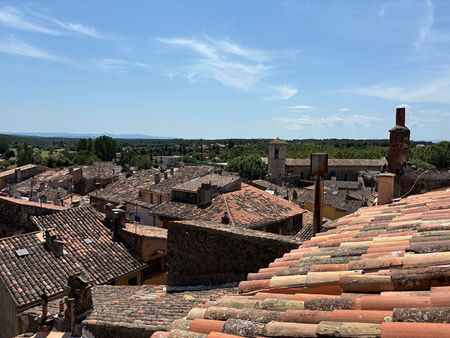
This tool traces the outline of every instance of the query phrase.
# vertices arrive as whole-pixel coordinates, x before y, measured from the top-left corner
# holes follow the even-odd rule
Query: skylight
[[[29,253],[27,249],[18,249],[20,250],[16,250],[16,254],[20,257],[24,256],[29,255]]]
[[[89,238],[84,238],[83,241],[87,244],[91,244],[92,242],[93,241]]]

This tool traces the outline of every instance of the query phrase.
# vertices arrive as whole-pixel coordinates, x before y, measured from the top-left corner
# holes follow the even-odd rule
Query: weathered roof
[[[202,184],[210,184],[217,187],[221,188],[233,183],[239,182],[241,180],[239,176],[225,175],[213,174],[209,174],[204,176],[198,177],[183,183],[177,185],[172,188],[174,190],[189,192],[197,192],[199,188],[200,188]]]
[[[82,173],[84,178],[89,179],[111,179],[119,174],[116,173],[121,171],[121,166],[116,165],[112,162],[95,162],[91,165],[82,166]]]
[[[127,200],[133,200],[139,198],[139,191],[145,187],[149,185],[154,183],[154,175],[160,171],[150,169],[148,170],[143,170],[139,171],[133,175],[125,179],[119,180],[108,185],[105,189],[89,193],[90,196],[101,199],[118,204],[120,204]]]
[[[213,168],[208,166],[185,166],[175,171],[174,174],[166,179],[162,179],[159,183],[148,186],[142,190],[148,191],[165,194],[170,194],[173,187],[178,185],[189,181],[195,178],[203,176],[209,174],[213,172]]]
[[[450,188],[442,190],[397,200],[390,204],[363,208],[334,222],[335,228],[317,235],[256,273],[250,273],[246,281],[240,282],[239,289],[241,296],[227,296],[211,304],[205,309],[192,309],[182,330],[205,334],[215,331],[248,337],[267,336],[314,337],[320,335],[330,336],[445,337],[450,331]]]
[[[64,292],[68,277],[78,271],[82,271],[93,284],[107,283],[145,267],[145,265],[129,253],[127,249],[120,243],[113,241],[111,233],[102,223],[102,215],[89,206],[64,210],[47,216],[32,217],[33,222],[43,230],[53,228],[65,243],[63,256],[58,257],[45,245],[42,232],[37,232],[0,239],[0,276],[19,307],[26,307],[41,300],[40,296],[45,292],[49,298]],[[21,256],[15,252],[20,249],[26,249],[29,253]],[[84,239],[90,239],[89,243],[85,243]]]
[[[45,209],[56,210],[63,210],[68,208],[64,206],[59,206],[47,203],[45,203],[35,202],[18,198],[10,197],[0,196],[0,200],[7,201],[7,202],[25,206],[37,207]]]
[[[328,167],[343,167],[347,166],[354,167],[369,167],[380,168],[387,163],[386,157],[381,159],[328,159]],[[310,167],[310,159],[302,159],[286,158],[286,166],[303,166]],[[268,158],[266,157],[261,158],[265,164],[268,164]]]
[[[197,291],[188,291],[172,293],[167,293],[163,285],[158,286],[144,285],[142,286],[98,286],[93,288],[93,303],[94,307],[92,312],[83,322],[88,328],[97,327],[113,327],[119,331],[120,327],[141,329],[149,332],[149,335],[158,330],[169,331],[169,326],[172,322],[185,316],[193,306],[204,307],[207,302],[215,300],[226,295],[237,293],[237,288],[218,288],[209,290]]]
[[[41,296],[44,292],[49,296],[54,296],[64,292],[68,276],[82,269],[82,267],[75,259],[72,255],[66,255],[56,258],[52,251],[48,250],[44,245],[42,241],[42,234],[39,232],[34,232],[0,239],[0,273],[1,279],[16,303],[20,308],[41,301]],[[19,256],[16,250],[26,249],[28,254]]]
[[[0,171],[0,177],[4,177],[12,175],[14,175],[16,170],[26,170],[37,167],[37,165],[33,164],[28,164],[16,168],[3,171]]]
[[[350,213],[354,212],[364,205],[364,201],[361,199],[350,198],[350,193],[346,191],[340,190],[324,190],[324,196],[323,201],[324,205],[330,206]],[[314,197],[314,190],[310,189],[295,189],[297,196],[297,200],[301,202],[306,202],[313,203]]]
[[[247,228],[258,228],[264,225],[274,223],[296,215],[300,215],[304,210],[295,204],[254,187],[246,184],[242,184],[241,189],[226,193],[221,194],[213,199],[209,207],[203,208],[193,204],[170,201],[159,205],[151,210],[151,213],[169,218],[181,220],[203,220],[217,223],[221,223],[222,218],[226,210],[230,218],[230,224],[240,227]]]
[[[68,168],[65,168],[61,170],[54,170],[50,169],[43,172],[19,183],[14,186],[14,189],[21,192],[22,194],[27,193],[32,189],[34,190],[39,188],[41,183],[50,183],[55,185],[59,182],[67,182],[72,176]],[[73,170],[79,170],[77,167]]]
[[[134,234],[136,233],[137,235],[149,238],[152,238],[167,239],[167,229],[157,227],[153,226],[145,225],[137,223],[126,223],[125,227],[123,230],[128,232]]]
[[[270,145],[286,145],[287,143],[279,138],[277,136],[277,138],[273,140],[268,143]]]

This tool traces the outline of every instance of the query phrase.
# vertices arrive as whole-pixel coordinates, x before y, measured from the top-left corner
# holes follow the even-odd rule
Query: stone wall
[[[167,272],[168,270],[167,285],[174,286],[203,285],[216,285],[244,280],[249,272],[257,272],[259,268],[266,267],[275,259],[295,248],[299,248],[300,242],[292,237],[277,235],[270,233],[199,221],[176,221],[169,223],[168,234]]]
[[[46,204],[42,204],[35,202],[30,202],[17,199],[0,196],[0,238],[26,233],[39,230],[35,224],[30,221],[30,216],[39,216],[53,213],[63,209],[64,208]]]

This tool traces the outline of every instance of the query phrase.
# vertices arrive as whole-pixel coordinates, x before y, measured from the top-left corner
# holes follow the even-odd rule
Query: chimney
[[[217,195],[218,191],[217,186],[212,186],[211,184],[207,183],[202,183],[200,188],[197,191],[197,204],[202,207],[209,205],[214,197]]]
[[[63,255],[63,251],[65,242],[61,239],[59,237],[55,229],[53,228],[45,230],[45,243],[50,250],[54,253],[56,257],[59,257]]]
[[[229,215],[228,217],[228,213],[229,212],[225,211],[223,217],[222,215],[221,223],[224,224],[228,225],[230,222]]]
[[[40,182],[39,185],[39,191],[41,191],[45,190],[46,186],[45,182]]]
[[[154,183],[156,184],[160,183],[160,174],[158,173],[154,175]]]
[[[377,174],[378,180],[378,203],[379,205],[392,203],[391,202],[393,201],[394,191],[394,182],[395,174],[389,173],[383,173],[378,175]]]
[[[168,178],[168,172],[166,171],[164,171],[163,175],[165,180]]]
[[[311,173],[314,179],[314,197],[313,220],[313,236],[321,231],[323,216],[323,207],[324,177],[328,171],[328,154],[323,154],[317,153],[315,154],[311,154],[310,161],[310,165]]]
[[[396,108],[396,125],[399,126],[405,126],[405,108],[403,107],[399,108]]]
[[[405,125],[405,108],[396,108],[396,125],[389,130],[390,134],[389,148],[388,163],[388,172],[400,175],[402,174],[402,168],[405,163],[409,161],[410,153],[410,131]]]
[[[123,228],[125,225],[127,220],[125,216],[125,211],[121,209],[112,209],[113,217],[112,227],[113,235],[113,239],[118,241],[119,237],[119,230]]]
[[[48,297],[45,293],[45,292],[41,295],[42,303],[42,308],[41,315],[40,315],[37,320],[39,324],[40,322],[41,324],[45,322],[48,314]]]
[[[172,166],[170,169],[170,175],[173,176],[174,174],[174,169]]]

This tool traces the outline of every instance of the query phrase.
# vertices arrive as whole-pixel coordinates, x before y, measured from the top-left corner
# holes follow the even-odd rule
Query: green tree
[[[139,169],[150,169],[152,165],[151,166],[151,162],[149,156],[145,155],[141,155],[137,157],[136,161],[136,165],[138,168]]]
[[[94,149],[95,155],[96,155],[103,161],[110,161],[114,159],[117,151],[118,151],[118,146],[117,142],[113,138],[106,136],[101,136],[97,138],[96,138],[94,142]]]
[[[20,166],[28,164],[33,163],[33,157],[34,153],[32,147],[26,143],[22,144],[24,145],[19,145],[17,149],[17,165]]]
[[[8,139],[4,137],[1,137],[0,140],[0,154],[6,154],[9,149],[10,145]]]
[[[257,179],[261,179],[265,178],[266,174],[266,169],[264,164],[261,159],[259,155],[250,154],[252,155],[248,155],[236,157],[231,160],[226,169],[233,172],[238,172],[241,177],[252,180]]]

